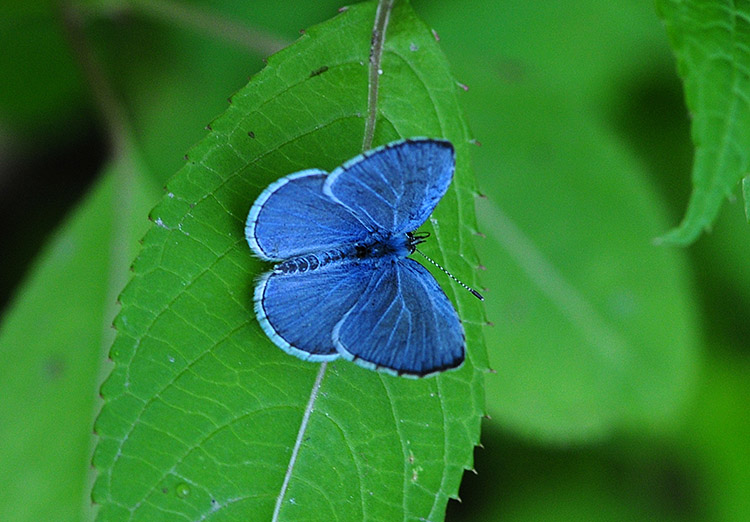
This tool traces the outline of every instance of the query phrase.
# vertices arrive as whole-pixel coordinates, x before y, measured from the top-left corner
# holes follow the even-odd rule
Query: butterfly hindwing
[[[357,264],[347,263],[291,274],[267,272],[258,283],[255,293],[255,310],[261,326],[274,343],[289,353],[306,360],[319,361],[336,359],[339,355],[332,342],[332,331],[341,318],[352,308],[374,274],[371,264]]]
[[[392,256],[379,260],[375,274],[355,304],[337,324],[333,331],[333,343],[342,356],[369,368],[384,369],[399,375],[423,376],[459,366],[465,358],[465,342],[463,328],[452,305],[432,275],[422,265],[411,259]]]

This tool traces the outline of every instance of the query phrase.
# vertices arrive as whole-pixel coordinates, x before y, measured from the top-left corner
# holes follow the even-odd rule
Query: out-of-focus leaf
[[[628,49],[635,54],[642,48],[621,34],[606,40],[609,26],[626,26],[640,17],[586,2],[573,11],[555,2],[542,14],[532,3],[487,3],[461,12],[467,20],[497,20],[497,26],[464,27],[446,23],[442,39],[462,48],[461,34],[477,34],[485,47],[481,60],[455,59],[456,76],[470,86],[464,98],[475,135],[482,143],[475,155],[480,189],[489,197],[478,206],[480,230],[488,239],[478,243],[480,259],[486,267],[488,317],[496,326],[486,331],[491,365],[499,374],[488,380],[488,409],[494,422],[535,439],[562,442],[598,439],[618,429],[646,430],[671,421],[691,388],[697,365],[698,339],[697,319],[684,254],[653,247],[650,240],[666,226],[662,205],[646,181],[643,168],[607,126],[596,104],[617,97],[592,88],[615,87],[622,72],[600,56]],[[606,11],[610,17],[599,26],[579,23],[579,10],[588,18]],[[596,49],[580,48],[567,41],[568,34],[575,42],[597,41]],[[445,13],[456,24],[458,14]],[[584,52],[593,53],[592,60],[584,60]],[[443,23],[437,11],[432,18]]]
[[[489,200],[478,207],[480,224],[489,240],[479,245],[480,259],[488,260],[487,285],[503,290],[488,298],[488,315],[496,328],[487,332],[491,364],[501,374],[488,382],[489,410],[494,420],[531,436],[565,441],[597,437],[619,428],[639,429],[664,423],[682,402],[693,381],[697,354],[695,317],[682,253],[655,248],[649,240],[664,222],[657,200],[643,180],[639,165],[606,136],[605,132],[577,114],[563,110],[552,95],[539,100],[538,89],[523,86],[504,90],[504,101],[482,108],[503,115],[509,130],[493,138],[488,127],[486,137],[504,144],[504,152],[477,154],[478,166],[488,173],[491,165],[504,174],[502,182],[484,183]],[[555,110],[557,117],[543,126],[530,114]],[[496,88],[485,89],[475,80],[474,89],[487,97]]]
[[[424,380],[398,378],[366,370],[346,361],[331,363],[321,385],[295,466],[289,469],[290,458],[319,366],[294,359],[274,346],[261,331],[252,312],[252,290],[256,275],[268,267],[252,257],[242,234],[249,206],[268,183],[287,173],[313,167],[331,169],[360,152],[368,106],[368,68],[375,4],[368,3],[355,6],[328,22],[310,30],[297,43],[269,59],[269,65],[232,98],[231,107],[212,124],[212,132],[190,152],[188,164],[168,183],[169,193],[152,213],[154,221],[135,267],[135,277],[121,297],[123,309],[116,322],[118,335],[110,354],[116,366],[101,391],[107,402],[96,424],[100,438],[94,462],[100,473],[94,491],[102,520],[155,517],[269,519],[288,470],[290,479],[279,516],[285,520],[389,520],[409,518],[442,519],[447,499],[455,495],[464,468],[470,467],[483,407],[483,372],[486,362],[481,338],[482,308],[472,295],[437,274],[465,322],[469,356],[462,369]],[[474,187],[468,163],[468,138],[447,64],[434,39],[406,3],[399,3],[390,17],[379,81],[375,146],[407,135],[445,136],[457,146],[458,168],[453,185],[426,226],[433,234],[428,252],[456,275],[474,285],[476,262],[472,247]]]
[[[665,24],[678,64],[678,70],[684,82],[686,102],[692,114],[692,137],[696,148],[693,170],[693,190],[686,214],[680,226],[661,237],[662,241],[684,245],[693,241],[702,231],[711,227],[725,198],[731,195],[737,184],[750,169],[750,3],[715,0],[657,0],[656,4]]]
[[[134,256],[135,247],[147,224],[146,215],[159,191],[146,182],[142,172],[118,164],[108,168],[98,184],[51,240],[4,318],[0,331],[0,398],[0,510],[3,520],[81,520],[81,511],[91,504],[88,495],[91,476],[92,423],[98,405],[96,400],[106,348],[114,337],[111,324],[115,314],[115,300],[127,277],[127,268]]]

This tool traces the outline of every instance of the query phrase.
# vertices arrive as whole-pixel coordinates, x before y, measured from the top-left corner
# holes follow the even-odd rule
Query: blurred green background
[[[740,202],[727,203],[712,231],[686,250],[652,246],[651,240],[680,222],[689,196],[692,153],[687,110],[664,29],[649,0],[542,2],[471,0],[463,2],[414,0],[415,10],[436,30],[458,81],[469,87],[461,93],[468,120],[479,143],[473,160],[479,188],[477,246],[483,263],[489,325],[485,332],[494,375],[489,376],[482,448],[475,449],[476,474],[465,474],[460,502],[450,502],[447,520],[750,520],[750,422],[747,415],[750,323],[749,231]],[[150,184],[158,188],[182,165],[184,152],[204,135],[204,126],[225,109],[226,99],[260,69],[271,48],[295,40],[300,30],[335,15],[339,2],[103,2],[76,3],[87,37],[120,103]],[[6,72],[0,90],[0,233],[3,239],[0,304],[4,319],[21,299],[25,277],[33,277],[35,260],[48,240],[107,167],[106,130],[60,20],[65,10],[42,1],[11,2],[0,24],[0,67]],[[0,451],[4,462],[26,465],[10,454],[36,455],[34,430],[57,430],[60,425],[17,421],[46,417],[56,382],[76,375],[74,347],[56,346],[37,357],[16,344],[2,345],[0,395],[16,405],[0,407]],[[94,418],[95,403],[71,400],[75,419]],[[47,294],[43,310],[59,315],[66,306]],[[45,487],[30,471],[18,491]],[[75,331],[77,314],[71,311],[69,328]],[[3,503],[25,501],[0,494]],[[45,469],[42,458],[27,468]]]

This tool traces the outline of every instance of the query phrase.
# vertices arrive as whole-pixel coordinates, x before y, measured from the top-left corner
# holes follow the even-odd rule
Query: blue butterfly
[[[456,312],[429,270],[408,257],[429,234],[413,232],[425,222],[450,185],[455,167],[455,153],[450,141],[432,139],[406,139],[373,149],[352,159],[330,173],[313,168],[288,175],[266,187],[250,209],[245,231],[250,248],[262,259],[277,262],[273,269],[260,277],[255,290],[255,311],[261,326],[270,339],[284,351],[307,361],[328,361],[343,357],[367,368],[414,377],[424,376],[461,366],[465,357],[465,334]]]

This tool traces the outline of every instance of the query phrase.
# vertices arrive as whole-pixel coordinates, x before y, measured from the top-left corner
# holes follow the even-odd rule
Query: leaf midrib
[[[372,32],[371,47],[368,76],[368,103],[363,142],[363,152],[371,148],[377,117],[378,88],[383,48],[387,31],[388,21],[394,0],[379,0]],[[325,375],[328,363],[323,361],[320,367],[307,404],[303,416],[289,463],[275,504],[272,521],[277,522],[286,495],[309,419],[315,404],[322,381]],[[360,500],[363,515],[365,511],[364,492],[360,489]]]

